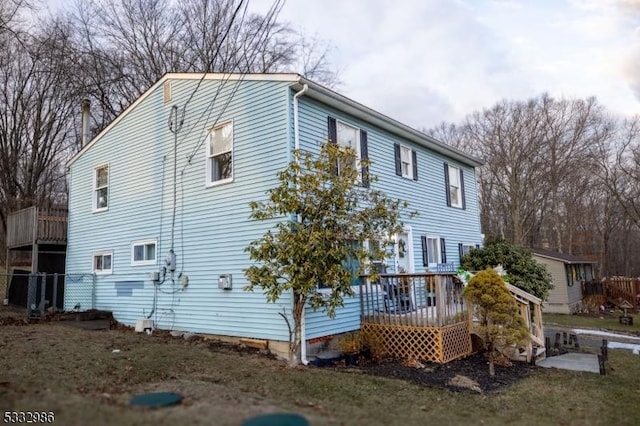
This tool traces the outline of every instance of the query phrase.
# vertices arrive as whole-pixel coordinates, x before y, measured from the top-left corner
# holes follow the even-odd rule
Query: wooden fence
[[[615,276],[601,280],[595,280],[582,283],[583,297],[597,295],[606,297],[611,303],[618,304],[623,300],[632,305],[634,310],[640,308],[640,280],[637,278]]]

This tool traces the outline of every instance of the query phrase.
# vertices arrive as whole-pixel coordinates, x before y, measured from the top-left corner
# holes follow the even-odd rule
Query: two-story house
[[[289,165],[294,148],[316,152],[327,139],[353,147],[360,157],[371,160],[370,172],[380,179],[373,184],[392,197],[407,200],[419,216],[404,219],[404,232],[396,237],[395,258],[389,260],[389,271],[426,272],[444,264],[458,265],[461,254],[481,243],[475,168],[481,161],[297,74],[166,74],[69,161],[69,217],[67,274],[95,273],[96,280],[91,301],[84,300],[82,306],[110,310],[118,321],[131,326],[141,319],[153,320],[155,327],[224,336],[288,342],[288,329],[279,312],[290,312],[291,298],[284,296],[276,303],[267,303],[262,293],[242,291],[247,282],[243,271],[251,264],[245,248],[275,224],[250,220],[250,201],[266,200],[266,191],[277,184],[276,173]],[[360,324],[359,298],[348,299],[334,320],[319,312],[306,312],[304,338],[311,339],[357,329]],[[67,285],[65,308],[69,310],[80,303],[73,295],[83,294],[72,280]]]

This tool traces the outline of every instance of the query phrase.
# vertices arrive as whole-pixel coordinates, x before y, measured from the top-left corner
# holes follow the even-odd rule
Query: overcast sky
[[[547,92],[556,97],[582,98],[594,96],[613,113],[625,116],[640,114],[640,0],[286,0],[278,20],[291,23],[296,28],[325,40],[333,46],[330,61],[340,72],[341,85],[336,88],[340,93],[413,127],[429,128],[443,121],[458,122],[471,112],[489,107],[504,98],[524,100]],[[275,0],[249,0],[249,10],[265,13]],[[63,0],[44,0],[51,6],[63,4]]]
[[[280,14],[280,21],[288,21],[311,35],[316,34],[334,46],[330,61],[341,70],[339,92],[413,127],[429,128],[443,121],[459,121],[468,113],[490,106],[501,99],[526,99],[547,92],[556,97],[595,97],[612,112],[628,116],[640,113],[640,0],[287,0]],[[251,0],[250,9],[265,12],[273,0]]]

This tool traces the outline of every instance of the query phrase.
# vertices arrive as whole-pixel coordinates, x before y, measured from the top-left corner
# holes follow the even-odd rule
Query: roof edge
[[[309,95],[332,105],[340,109],[345,109],[349,112],[388,131],[404,138],[408,139],[469,166],[478,167],[483,165],[484,161],[466,153],[396,120],[322,85],[306,78],[296,73],[253,73],[249,74],[233,73],[167,73],[152,85],[130,105],[126,108],[108,125],[67,162],[66,167],[70,167],[88,150],[95,144],[130,112],[149,96],[153,91],[167,80],[171,79],[188,80],[226,80],[237,81],[241,80],[260,81],[277,81],[294,83],[296,90],[301,90],[305,83],[310,89]]]
[[[97,142],[126,115],[146,98],[159,86],[169,79],[190,80],[226,80],[237,81],[241,80],[264,81],[270,81],[295,82],[299,81],[300,75],[295,73],[253,73],[249,74],[233,73],[166,73],[157,81],[144,92],[131,104],[126,108],[110,123],[68,161],[65,167],[69,168],[81,156]]]
[[[374,123],[382,128],[433,150],[439,153],[455,159],[465,164],[475,167],[481,166],[486,163],[478,158],[442,142],[399,121],[377,111],[322,85],[314,82],[304,77],[300,76],[298,82],[300,87],[295,89],[301,90],[303,85],[307,84],[310,90],[309,95],[326,101],[331,99],[339,103],[347,106],[347,109],[353,109],[368,117],[358,117],[370,122],[372,121],[370,117],[374,118]]]

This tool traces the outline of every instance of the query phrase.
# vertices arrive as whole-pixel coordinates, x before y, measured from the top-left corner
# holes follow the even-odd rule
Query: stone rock
[[[188,332],[183,334],[183,338],[187,341],[193,340],[196,336],[196,335],[197,334]]]
[[[468,377],[460,375],[456,375],[447,383],[451,386],[459,387],[469,389],[479,393],[483,393],[479,384],[479,383]]]

